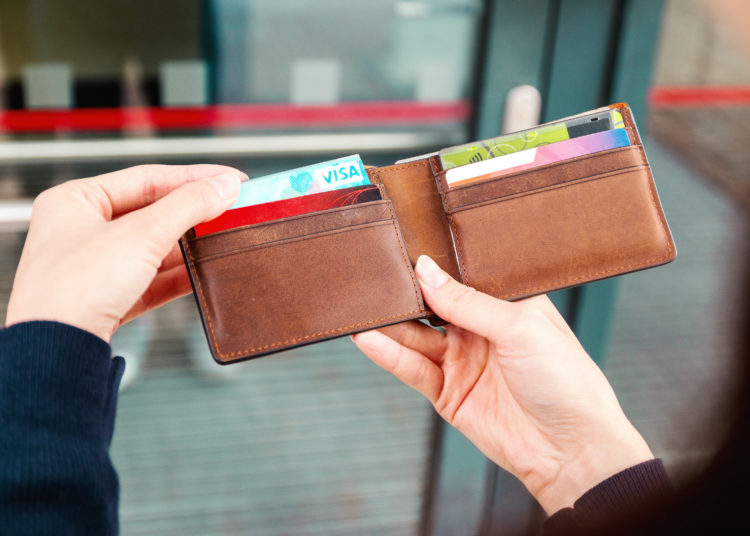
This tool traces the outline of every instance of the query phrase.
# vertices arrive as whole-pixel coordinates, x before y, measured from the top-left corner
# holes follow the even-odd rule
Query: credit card
[[[619,111],[609,110],[572,119],[501,136],[486,140],[442,149],[439,154],[443,170],[445,170],[502,156],[524,150],[612,129],[624,129],[624,121]]]
[[[350,156],[261,177],[242,183],[239,198],[229,209],[234,209],[252,205],[256,205],[305,195],[370,184],[369,180],[359,155]]]
[[[396,161],[395,164],[401,164],[429,158],[433,156],[438,155],[437,151],[433,152],[415,156],[402,159]]]
[[[266,203],[242,207],[228,210],[213,220],[196,225],[194,229],[197,237],[202,236],[237,227],[259,223],[292,216],[320,211],[332,208],[380,200],[383,198],[377,185],[368,184],[362,186],[358,186],[312,194]]]
[[[591,134],[521,151],[463,166],[450,169],[446,172],[445,179],[449,187],[477,182],[492,177],[496,177],[584,155],[615,148],[629,146],[630,142],[626,129],[613,129],[607,131]]]

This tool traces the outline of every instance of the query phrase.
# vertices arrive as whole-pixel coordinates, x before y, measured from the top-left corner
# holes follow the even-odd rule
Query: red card
[[[242,226],[339,207],[374,201],[382,199],[378,185],[365,185],[348,188],[323,192],[229,210],[212,220],[194,226],[196,237]]]

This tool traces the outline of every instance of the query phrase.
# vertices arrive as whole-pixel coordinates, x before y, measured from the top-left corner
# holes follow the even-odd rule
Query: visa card
[[[626,129],[613,129],[606,131],[587,135],[533,148],[486,160],[450,169],[445,173],[445,180],[449,187],[463,185],[520,171],[580,156],[610,149],[631,145]]]
[[[439,152],[442,168],[446,170],[465,165],[482,161],[541,146],[612,129],[624,129],[624,122],[619,110],[609,110],[576,118],[501,136],[487,140],[446,148]]]
[[[239,199],[229,208],[233,209],[277,201],[305,195],[369,184],[371,184],[359,155],[353,155],[341,158],[252,179],[241,184]]]
[[[287,199],[233,209],[229,209],[213,220],[199,224],[194,227],[196,237],[202,236],[242,226],[269,221],[276,219],[325,210],[332,208],[364,203],[383,199],[377,185],[368,184],[362,186],[358,186],[295,197]]]

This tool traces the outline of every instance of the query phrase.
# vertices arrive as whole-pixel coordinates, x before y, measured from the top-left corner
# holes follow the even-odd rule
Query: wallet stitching
[[[512,299],[517,296],[530,295],[527,293],[532,293],[544,289],[554,290],[557,288],[564,288],[577,281],[592,281],[601,276],[609,276],[628,271],[632,268],[643,267],[647,267],[654,263],[658,263],[669,259],[672,251],[671,245],[668,245],[668,254],[661,257],[653,257],[634,263],[622,265],[612,268],[606,270],[602,270],[582,276],[578,276],[543,285],[538,285],[535,287],[527,287],[522,289],[511,295],[508,299]]]
[[[200,279],[196,274],[195,261],[189,242],[185,241],[190,263],[190,270],[194,272],[194,277],[210,334],[213,347],[217,355],[222,358],[226,358],[256,352],[260,350],[270,350],[274,348],[285,346],[289,344],[308,341],[324,335],[345,332],[353,329],[357,329],[387,321],[396,320],[408,317],[416,313],[424,314],[424,307],[422,306],[402,314],[359,323],[343,327],[326,330],[311,334],[257,347],[253,347],[228,353],[223,352],[219,347],[209,310],[207,306]],[[390,200],[386,200],[389,210],[396,240],[397,240],[404,262],[409,272],[417,304],[421,302],[413,272],[405,254],[404,248],[399,236],[395,221],[395,217]]]
[[[279,225],[293,221],[301,221],[315,217],[324,214],[331,214],[364,207],[387,203],[387,200],[381,199],[364,203],[352,205],[341,206],[305,214],[290,216],[269,221],[261,222],[223,230],[198,237],[189,239],[190,242],[197,243],[204,239],[219,236],[225,236],[239,232],[245,231],[251,228],[270,227]]]
[[[547,170],[552,169],[558,166],[567,165],[583,162],[600,157],[605,157],[614,154],[629,152],[637,152],[640,156],[640,163],[631,165],[631,167],[648,165],[642,145],[628,145],[630,146],[621,147],[566,159],[558,162],[554,162],[533,168],[519,171],[507,174],[503,174],[503,170],[496,171],[499,175],[475,183],[455,186],[451,188],[447,186],[443,189],[446,193],[464,190],[498,180],[507,180],[513,178]],[[446,171],[442,171],[439,175],[444,178]]]
[[[525,190],[495,197],[481,201],[458,205],[454,208],[450,209],[451,213],[461,212],[475,208],[479,208],[490,204],[499,203],[531,195],[542,193],[548,191],[574,186],[588,182],[605,179],[642,168],[647,169],[646,165],[638,165],[602,173],[585,176],[577,179]]]
[[[249,353],[253,353],[260,350],[268,350],[294,343],[307,341],[321,336],[349,330],[376,324],[387,321],[396,320],[408,317],[416,313],[423,314],[424,310],[420,308],[398,315],[383,317],[371,321],[363,322],[333,329],[321,331],[301,337],[297,337],[274,343],[249,348],[232,352],[224,352],[220,349],[215,333],[209,310],[207,307],[199,277],[195,277],[196,283],[211,337],[213,346],[218,356],[223,358],[232,357]],[[189,245],[187,245],[188,254],[191,264],[191,270],[195,270],[194,259]]]
[[[423,314],[425,310],[422,308],[414,309],[406,313],[387,317],[382,317],[375,320],[354,324],[347,326],[321,331],[301,337],[297,337],[274,343],[244,349],[232,352],[224,352],[220,349],[211,318],[210,312],[207,306],[199,276],[198,278],[196,273],[195,281],[205,316],[209,329],[212,344],[215,351],[218,356],[223,358],[232,357],[249,353],[253,353],[262,350],[268,350],[294,343],[303,342],[314,339],[321,336],[365,327],[387,321],[396,320],[408,317],[416,313]],[[191,266],[190,267],[191,271],[195,272],[195,261],[189,244],[186,245]],[[414,285],[414,279],[412,275],[412,282]]]
[[[463,251],[463,247],[461,237],[454,220],[454,215],[451,211],[447,213],[450,226],[455,239],[456,251],[459,268],[459,272],[464,283],[468,285],[468,273],[463,260],[464,256]],[[446,205],[446,199],[445,201],[444,191],[440,191],[442,188],[440,184],[438,186],[444,206]]]
[[[186,242],[186,247],[190,261],[190,269],[194,274],[194,278],[202,306],[205,318],[208,325],[213,347],[219,356],[224,357],[219,347],[211,319],[210,311],[209,311],[198,274],[195,266],[195,262],[190,244]]]
[[[460,233],[458,231],[454,218],[454,214],[448,207],[448,202],[446,196],[447,187],[443,185],[443,180],[439,174],[434,174],[434,168],[433,170],[434,177],[437,181],[438,191],[447,214],[451,230],[454,237],[456,253],[458,262],[458,266],[461,277],[464,284],[468,284],[468,273],[463,260],[464,258],[463,247]]]
[[[469,278],[468,271],[464,262],[464,253],[462,239],[460,234],[457,229],[456,224],[454,220],[453,213],[449,214],[451,227],[454,233],[455,237],[456,246],[459,265],[461,275],[464,283],[468,285]]]
[[[213,260],[246,252],[267,248],[288,244],[303,240],[327,236],[380,225],[386,225],[390,222],[389,219],[383,219],[352,225],[345,227],[330,229],[318,232],[295,236],[281,239],[269,242],[260,243],[219,252],[201,257],[194,258],[196,263],[202,263],[209,260]]]
[[[223,358],[244,355],[248,353],[254,353],[258,351],[268,350],[292,344],[305,342],[322,336],[335,334],[379,324],[388,321],[393,321],[409,317],[417,313],[422,314],[425,312],[421,309],[414,309],[414,310],[394,316],[383,317],[373,320],[354,324],[347,326],[321,331],[301,337],[295,337],[282,341],[235,351],[227,353],[220,352],[216,343],[214,345],[218,355]]]
[[[424,166],[425,164],[424,160],[428,160],[427,158],[423,160],[418,160],[413,162],[388,166],[381,168],[374,168],[376,169],[375,173],[378,174],[381,172],[391,173],[414,167]],[[429,165],[429,161],[427,164]]]
[[[665,261],[671,258],[673,254],[673,246],[666,227],[666,222],[663,215],[663,211],[659,210],[653,177],[648,167],[647,167],[649,182],[648,190],[652,205],[659,216],[660,225],[663,237],[667,244],[667,252],[661,257],[653,257],[640,261],[622,265],[599,271],[587,274],[532,287],[525,287],[516,291],[515,295],[523,295],[547,288],[563,287],[578,281],[592,280],[600,276],[608,276],[617,274],[630,269]],[[466,272],[464,270],[464,282],[469,286],[473,286]],[[456,233],[456,242],[459,247],[459,257],[461,257],[460,249],[461,247],[460,236]],[[451,214],[451,222],[453,218],[453,214]]]

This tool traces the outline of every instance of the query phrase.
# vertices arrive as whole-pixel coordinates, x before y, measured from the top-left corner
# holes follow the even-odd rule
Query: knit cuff
[[[112,358],[110,345],[100,338],[84,330],[65,324],[49,321],[34,321],[20,323],[0,330],[0,421],[57,430],[60,433],[73,433],[97,441],[103,440],[108,444],[111,438],[117,390],[124,367],[124,360],[118,357]]]
[[[643,507],[652,501],[660,499],[672,492],[672,486],[661,459],[653,459],[626,469],[608,478],[595,486],[581,496],[574,504],[573,508],[565,508],[550,516],[544,524],[545,534],[562,534],[601,523],[605,520],[623,515]]]
[[[581,496],[574,504],[574,509],[583,516],[592,515],[598,512],[613,512],[628,511],[642,506],[647,502],[662,497],[672,491],[672,486],[661,459],[654,459],[639,464],[624,470],[603,481]]]

